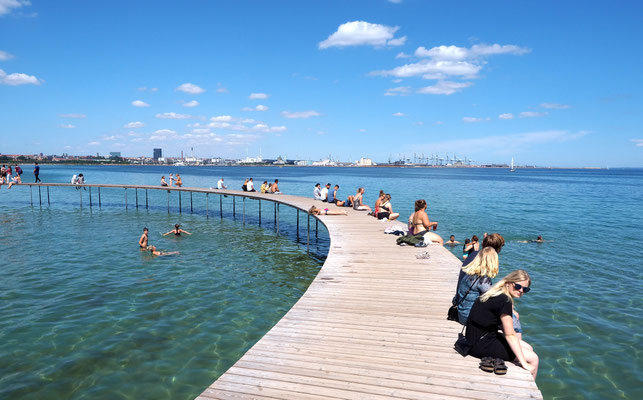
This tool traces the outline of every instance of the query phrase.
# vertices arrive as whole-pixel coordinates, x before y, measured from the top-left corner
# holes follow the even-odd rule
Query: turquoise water
[[[194,195],[193,203],[199,214],[189,215],[189,197],[182,197],[183,214],[178,214],[178,196],[171,197],[172,212],[168,217],[166,193],[150,193],[151,210],[134,209],[134,193],[128,192],[129,210],[123,210],[123,190],[103,191],[103,210],[87,209],[88,193],[83,193],[83,210],[79,210],[80,195],[73,189],[51,189],[52,206],[37,207],[29,206],[28,188],[0,192],[0,246],[15,256],[4,266],[0,309],[0,359],[11,361],[0,367],[0,397],[21,398],[38,389],[41,396],[64,397],[140,397],[142,392],[165,398],[189,398],[199,392],[259,338],[302,293],[316,273],[328,246],[323,231],[312,247],[318,258],[306,257],[305,246],[295,240],[293,211],[280,210],[280,237],[275,232],[271,206],[264,204],[262,226],[258,226],[256,202],[247,202],[245,229],[238,210],[233,221],[231,198],[224,199],[223,219],[219,218],[218,197],[210,198],[210,219],[205,219],[203,196]],[[359,185],[366,186],[366,200],[372,205],[379,188],[391,193],[393,208],[407,218],[417,197],[427,199],[430,218],[439,222],[438,232],[445,238],[452,233],[459,240],[486,232],[500,232],[508,242],[500,255],[501,275],[521,267],[532,275],[533,291],[516,303],[525,330],[524,339],[532,344],[542,359],[537,383],[546,398],[643,398],[641,343],[642,273],[637,264],[637,237],[643,222],[643,170],[532,170],[446,169],[215,167],[43,167],[41,177],[48,182],[68,182],[73,173],[83,172],[89,183],[158,184],[160,176],[179,171],[186,186],[211,187],[223,176],[230,188],[240,188],[244,177],[252,176],[257,183],[278,178],[283,192],[311,197],[314,183],[339,183],[343,199]],[[165,250],[180,250],[179,256],[149,259],[134,251],[142,224],[150,226],[154,243]],[[196,235],[176,240],[158,235],[179,220]],[[542,234],[547,243],[521,243]],[[459,257],[461,248],[452,249]]]

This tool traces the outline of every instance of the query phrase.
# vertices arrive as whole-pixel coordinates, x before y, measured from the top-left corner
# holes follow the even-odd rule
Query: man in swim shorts
[[[149,231],[147,227],[144,227],[143,232],[139,240],[139,245],[142,251],[143,250],[147,250],[148,246],[148,235]]]

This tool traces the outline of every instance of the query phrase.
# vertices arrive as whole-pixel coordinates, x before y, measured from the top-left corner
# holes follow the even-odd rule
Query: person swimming
[[[180,236],[182,232],[188,235],[191,235],[191,233],[186,231],[182,229],[180,229],[180,225],[176,223],[174,229],[168,232],[163,234],[163,236],[166,236],[173,233],[176,236]]]
[[[146,250],[150,251],[150,254],[153,256],[167,256],[171,255],[180,254],[178,251],[170,252],[158,251],[155,246],[148,246]]]
[[[450,236],[449,240],[445,242],[445,245],[453,246],[457,244],[460,244],[460,242],[456,241],[454,235],[450,235]]]

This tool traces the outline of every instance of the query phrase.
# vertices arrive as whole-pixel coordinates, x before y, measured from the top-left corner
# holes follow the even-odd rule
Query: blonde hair
[[[314,214],[317,209],[314,205],[308,210],[308,214],[312,215],[313,214]]]
[[[471,263],[461,269],[468,275],[473,275],[486,276],[490,278],[493,278],[497,276],[499,269],[499,264],[498,255],[494,248],[490,247],[486,247],[481,250],[473,260]]]
[[[528,286],[532,285],[531,284],[531,280],[527,272],[523,270],[514,270],[499,281],[490,289],[480,297],[480,302],[485,302],[492,297],[495,297],[499,295],[503,294],[507,295],[513,304],[513,299],[509,292],[507,288],[507,284],[511,283],[511,284],[525,280],[529,282]]]

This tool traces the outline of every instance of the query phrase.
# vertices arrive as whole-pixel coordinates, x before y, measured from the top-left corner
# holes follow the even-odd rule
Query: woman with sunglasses
[[[516,270],[507,275],[476,300],[470,312],[466,327],[466,337],[472,345],[469,354],[475,357],[482,358],[489,357],[506,361],[517,361],[536,378],[539,360],[537,355],[529,344],[519,339],[515,332],[512,318],[513,302],[515,298],[519,298],[530,291],[531,280],[527,272],[523,270]],[[502,329],[502,334],[497,330],[500,325]]]

